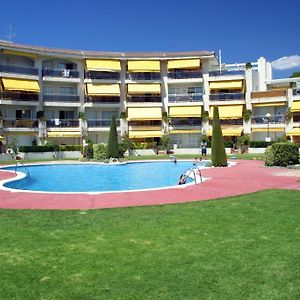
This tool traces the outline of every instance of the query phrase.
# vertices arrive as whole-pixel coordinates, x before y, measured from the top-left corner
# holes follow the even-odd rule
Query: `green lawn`
[[[220,200],[173,205],[85,211],[42,211],[0,210],[0,299],[300,299],[300,191],[269,190],[262,192]]]

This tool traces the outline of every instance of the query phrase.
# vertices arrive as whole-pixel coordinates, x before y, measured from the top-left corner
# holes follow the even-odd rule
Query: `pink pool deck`
[[[125,192],[118,192],[102,194],[66,194],[19,192],[15,192],[0,190],[0,208],[7,209],[79,209],[85,210],[92,209],[153,205],[158,205],[196,201],[209,200],[232,196],[240,195],[267,189],[279,189],[300,190],[300,177],[296,172],[291,174],[289,169],[274,167],[270,168],[264,166],[264,161],[246,160],[237,160],[235,166],[224,168],[212,168],[203,170],[202,175],[206,178],[210,178],[202,184],[192,185],[182,188],[173,188],[157,190]],[[6,172],[0,172],[0,180],[8,179],[16,175]]]

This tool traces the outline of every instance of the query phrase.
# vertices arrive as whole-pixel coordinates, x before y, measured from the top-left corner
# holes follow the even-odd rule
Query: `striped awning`
[[[61,137],[66,138],[77,137],[81,137],[81,133],[77,131],[78,132],[68,132],[56,131],[58,132],[53,131],[52,132],[48,132],[47,135],[50,138],[57,138]]]
[[[127,120],[162,120],[162,111],[161,107],[128,107],[128,116]]]
[[[300,136],[300,128],[293,128],[292,130],[287,133],[287,135],[296,136]]]
[[[19,91],[36,92],[36,93],[40,92],[40,89],[38,81],[34,80],[19,79],[7,78],[2,78],[2,83],[5,91]]]
[[[300,112],[300,101],[293,101],[291,108],[291,111],[294,112]]]
[[[243,132],[243,127],[222,127],[222,132],[223,136],[241,136],[242,130]],[[208,130],[207,133],[208,136],[212,136],[212,130]]]
[[[157,137],[161,137],[163,135],[162,131],[150,131],[146,130],[148,131],[129,131],[129,138],[146,138]]]
[[[219,118],[222,119],[238,119],[242,118],[243,106],[244,105],[220,105],[219,107],[218,105],[219,114]],[[210,107],[209,117],[212,118],[213,118],[213,107],[214,106]]]
[[[169,108],[169,116],[174,118],[177,117],[201,117],[201,113],[202,107],[200,106],[172,106],[170,107]]]

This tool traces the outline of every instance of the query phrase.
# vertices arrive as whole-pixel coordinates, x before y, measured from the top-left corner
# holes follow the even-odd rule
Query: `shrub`
[[[265,155],[266,153],[265,165],[268,166],[283,166],[294,165],[299,163],[299,146],[296,144],[288,142],[284,142],[286,143],[274,143],[266,149]]]
[[[91,139],[89,139],[86,141],[86,145],[83,148],[82,153],[84,158],[90,159],[93,158],[94,155],[93,142]]]
[[[49,144],[48,145],[40,146],[20,146],[19,149],[20,152],[26,152],[24,153],[31,152],[51,152],[59,150],[57,149],[59,148],[55,145]]]
[[[81,145],[60,145],[59,147],[59,151],[78,151],[82,152],[83,150],[83,146]]]
[[[248,148],[248,147],[250,143],[250,139],[249,135],[245,134],[243,135],[239,137],[238,136],[237,143],[241,150],[241,153],[245,153]]]
[[[114,115],[113,114],[111,121],[111,125],[109,135],[106,158],[111,158],[111,157],[115,158],[119,158],[118,140],[116,126],[116,119]]]
[[[233,146],[233,142],[231,141],[225,140],[224,143],[225,148],[232,148]]]
[[[261,141],[250,141],[250,147],[253,148],[266,148],[272,144],[271,142]]]
[[[243,117],[244,121],[248,122],[251,118],[252,114],[252,110],[248,109],[243,112]]]
[[[160,142],[161,148],[166,151],[169,150],[169,145],[170,139],[169,135],[165,134],[161,137]]]
[[[224,145],[224,141],[220,124],[219,117],[218,107],[214,105],[213,117],[212,148],[212,154],[211,158],[213,166],[217,167],[226,166],[227,166],[227,158]]]
[[[104,160],[106,159],[107,149],[107,145],[103,144],[94,144],[93,146],[93,150],[94,158],[97,160]]]

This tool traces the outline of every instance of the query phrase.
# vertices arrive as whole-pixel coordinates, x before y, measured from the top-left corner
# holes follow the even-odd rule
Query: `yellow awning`
[[[2,135],[0,135],[0,141],[2,141],[4,139]]]
[[[243,127],[222,127],[222,132],[223,136],[241,136],[242,130],[243,132]],[[212,136],[212,130],[208,130],[206,134],[208,135],[206,136]]]
[[[121,71],[121,65],[119,60],[112,60],[94,59],[86,59],[86,66],[88,70],[96,70],[117,71]]]
[[[201,113],[202,107],[200,106],[173,106],[169,108],[169,116],[172,117],[199,117],[199,118],[201,117]]]
[[[160,72],[160,61],[158,60],[142,60],[138,61],[138,60],[136,61],[128,61],[128,71],[131,72]]]
[[[162,118],[162,111],[161,107],[138,107],[140,108],[132,107],[128,107],[128,116],[127,120],[161,120]]]
[[[243,106],[244,105],[225,105],[223,106],[218,106],[219,114],[219,118],[222,119],[238,119],[242,118]],[[213,118],[213,107],[210,107],[209,117],[212,118]]]
[[[160,94],[161,92],[161,88],[160,84],[128,84],[128,94],[143,94],[147,93],[152,94]]]
[[[292,130],[287,133],[287,135],[300,136],[300,128],[293,128]]]
[[[13,50],[3,49],[2,52],[3,54],[12,55],[27,57],[33,60],[34,59],[37,57],[37,54],[31,53],[22,52]]]
[[[243,80],[237,80],[233,81],[221,81],[211,82],[210,81],[209,86],[211,90],[215,89],[219,90],[220,89],[242,89],[243,87]]]
[[[4,89],[4,90],[13,91],[23,91],[36,92],[40,92],[40,88],[38,82],[39,81],[21,79],[3,78],[2,77],[2,81]]]
[[[267,131],[272,132],[284,132],[285,130],[285,128],[283,127],[270,127],[269,129],[267,128],[252,128],[252,132],[269,132]]]
[[[107,95],[111,96],[115,95],[116,96],[120,95],[120,91],[119,84],[98,84],[88,83],[86,86],[88,95]]]
[[[157,137],[161,137],[163,135],[162,131],[129,131],[129,138],[144,138]]]
[[[81,133],[79,132],[56,132],[52,131],[54,132],[48,132],[47,135],[49,138],[54,138],[65,137],[69,138],[67,137],[81,137]]]
[[[294,112],[300,112],[300,101],[293,101],[291,108],[291,111]]]
[[[189,69],[200,68],[200,59],[198,58],[196,59],[187,59],[181,60],[183,59],[173,60],[169,60],[168,63],[168,70],[171,69]]]
[[[194,133],[200,134],[201,132],[200,128],[199,130],[170,130],[170,134],[196,134]]]
[[[253,102],[252,107],[269,107],[278,106],[282,106],[286,105],[286,102],[269,102],[267,103],[254,103]]]

